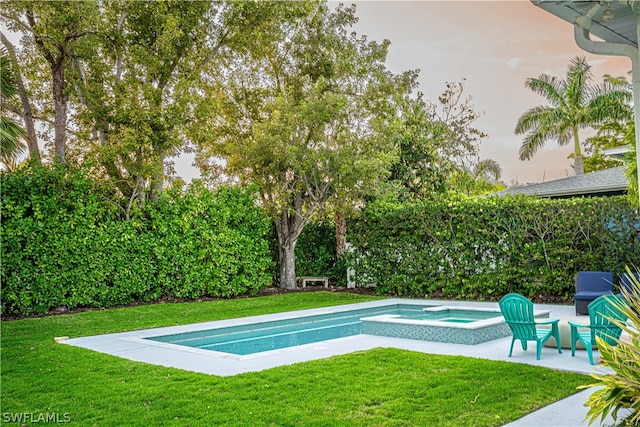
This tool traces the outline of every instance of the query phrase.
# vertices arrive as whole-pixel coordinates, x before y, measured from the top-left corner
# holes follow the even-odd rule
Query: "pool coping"
[[[459,355],[545,366],[557,369],[587,373],[594,372],[594,368],[583,360],[555,352],[549,348],[543,349],[543,358],[535,360],[535,351],[521,351],[514,349],[513,358],[506,357],[511,339],[508,337],[473,345],[447,343],[368,335],[363,334],[242,356],[148,340],[148,337],[197,331],[214,328],[244,325],[253,323],[346,311],[358,308],[367,308],[398,304],[446,305],[458,308],[465,306],[496,308],[498,303],[489,303],[462,301],[444,301],[391,298],[373,301],[230,319],[86,337],[72,338],[62,344],[80,347],[130,360],[219,376],[229,376],[268,369],[275,367],[319,359],[382,347],[389,347],[434,354]],[[549,310],[551,317],[567,317],[567,306],[540,306],[535,309]],[[582,359],[586,359],[586,355],[577,354]]]

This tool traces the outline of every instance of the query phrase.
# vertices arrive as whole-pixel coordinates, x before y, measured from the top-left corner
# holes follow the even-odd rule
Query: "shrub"
[[[0,227],[2,269],[0,273],[2,282],[1,308],[3,314],[45,313],[56,306],[77,307],[105,307],[137,301],[151,301],[161,297],[196,298],[205,296],[226,297],[255,292],[271,282],[268,240],[269,221],[255,204],[251,189],[224,187],[214,192],[195,182],[184,192],[174,188],[164,192],[157,203],[145,203],[126,221],[120,217],[118,205],[112,201],[115,196],[101,188],[82,173],[38,166],[13,173],[3,173],[1,182]]]
[[[229,297],[246,293],[253,293],[271,283],[269,248],[267,237],[270,225],[269,221],[255,205],[250,190],[233,187],[221,187],[214,193],[195,181],[184,195],[178,190],[165,191],[157,203],[148,206],[149,221],[146,232],[146,238],[154,242],[153,257],[156,261],[156,281],[167,296],[194,298],[202,296]]]
[[[103,201],[110,196],[80,172],[68,173],[60,167],[51,169],[38,166],[13,173],[3,173],[1,183],[0,226],[2,269],[2,312],[43,313],[54,307],[63,305],[74,306],[91,305],[105,292],[104,286],[108,275],[110,254],[105,252],[105,245],[109,240],[109,232],[106,225],[118,218],[117,206]]]
[[[640,243],[634,227],[639,218],[625,197],[553,200],[521,197],[467,199],[399,206],[370,206],[350,224],[349,240],[357,250],[350,260],[356,272],[356,279],[360,285],[375,283],[379,293],[421,297],[433,293],[448,297],[496,299],[509,292],[521,293],[530,298],[542,295],[568,301],[574,294],[573,279],[576,271],[587,270],[621,272],[624,265],[640,258]]]

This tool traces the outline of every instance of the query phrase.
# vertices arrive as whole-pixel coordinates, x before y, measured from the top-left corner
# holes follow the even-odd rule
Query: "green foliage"
[[[202,296],[226,297],[253,292],[270,284],[268,242],[269,222],[255,205],[250,190],[223,187],[213,192],[194,182],[183,194],[179,190],[166,191],[156,204],[144,204],[128,222],[121,219],[119,205],[110,201],[113,196],[98,187],[81,172],[69,173],[60,168],[36,167],[2,175],[0,212],[2,248],[2,313],[45,313],[55,307],[110,306],[167,297],[196,298]]]
[[[21,139],[25,136],[26,132],[12,119],[7,116],[6,106],[8,101],[17,94],[17,88],[14,73],[6,50],[3,46],[0,50],[0,91],[2,98],[0,124],[0,161],[6,165],[11,165],[25,150],[25,146]]]
[[[460,82],[447,82],[445,91],[439,96],[437,102],[424,101],[421,92],[414,98],[407,98],[401,106],[401,124],[395,137],[398,160],[393,164],[387,184],[376,188],[384,199],[392,198],[401,202],[442,198],[448,191],[455,194],[473,195],[486,193],[495,188],[502,172],[500,166],[492,159],[479,160],[479,151],[481,140],[488,135],[472,126],[481,115],[474,110],[470,96],[464,96],[464,79]]]
[[[195,298],[205,295],[210,296],[227,297],[254,292],[272,282],[268,270],[270,263],[268,241],[266,237],[270,226],[269,221],[254,204],[250,190],[242,190],[236,187],[221,187],[214,193],[195,181],[184,195],[177,190],[165,191],[157,203],[149,206],[147,212],[149,218],[148,240],[154,242],[152,254],[158,266],[155,280],[164,293],[178,297]]]
[[[402,124],[396,138],[396,144],[398,152],[398,158],[391,168],[391,173],[388,180],[390,186],[385,195],[387,197],[392,195],[399,200],[403,201],[407,200],[431,198],[436,194],[443,194],[446,190],[446,178],[451,173],[452,165],[442,156],[438,153],[438,149],[449,132],[447,124],[440,121],[435,120],[420,93],[415,99],[407,98],[403,105]]]
[[[632,204],[638,208],[640,208],[640,192],[638,186],[638,155],[636,147],[635,130],[635,124],[631,123],[626,130],[624,142],[632,149],[625,156],[625,175],[627,178],[629,183],[628,190],[628,195]]]
[[[110,253],[104,251],[106,242],[110,239],[107,224],[117,218],[115,206],[103,203],[104,195],[80,173],[66,175],[62,168],[49,169],[42,167],[35,167],[32,173],[23,168],[19,172],[2,174],[0,211],[2,247],[2,312],[43,313],[53,307],[62,305],[79,306],[100,298],[99,294],[104,293]]]
[[[346,268],[345,261],[340,259],[336,254],[335,231],[333,225],[318,221],[307,225],[300,236],[296,245],[296,271],[299,276],[323,276],[330,277],[331,281],[340,286],[346,286]]]
[[[224,124],[204,135],[196,131],[196,136],[203,139],[198,159],[201,164],[224,157],[224,174],[259,186],[262,206],[274,221],[279,242],[280,287],[295,288],[295,244],[304,227],[332,203],[339,211],[356,205],[361,196],[385,178],[396,156],[392,138],[398,124],[397,103],[410,92],[416,81],[415,72],[393,75],[385,67],[389,42],[375,43],[351,31],[357,21],[355,6],[346,7],[340,3],[333,11],[322,1],[280,2],[277,8],[283,11],[291,9],[292,20],[281,20],[278,35],[257,52],[236,52],[231,59],[235,67],[233,73],[215,73],[211,79],[221,85],[211,89],[211,104],[219,107],[209,119]]]
[[[522,114],[517,123],[515,133],[525,135],[520,148],[520,160],[529,160],[549,140],[554,139],[562,146],[573,142],[576,174],[583,174],[582,152],[578,132],[580,128],[601,124],[606,121],[620,121],[629,120],[632,115],[632,110],[628,103],[632,96],[628,83],[623,79],[612,79],[609,75],[601,85],[591,85],[592,76],[591,67],[583,56],[572,59],[564,79],[542,74],[537,78],[529,78],[525,83],[526,87],[546,98],[550,105],[537,106]]]
[[[356,249],[350,260],[356,272],[356,280],[361,285],[375,283],[379,293],[412,296],[435,294],[451,298],[496,299],[509,292],[517,292],[529,297],[540,295],[569,300],[574,292],[574,276],[577,271],[586,270],[621,272],[625,265],[640,258],[640,243],[635,230],[637,216],[625,197],[553,200],[524,197],[492,197],[397,206],[380,204],[371,206],[351,224],[349,239]]]
[[[629,126],[634,127],[632,120],[627,123],[621,121],[610,121],[598,127],[597,135],[585,140],[585,154],[589,156],[584,156],[584,169],[585,173],[621,166],[623,166],[623,160],[614,158],[604,155],[604,150],[618,147],[626,144],[625,137],[628,132]]]
[[[216,108],[216,104],[201,97],[205,87],[218,81],[219,76],[234,72],[235,64],[228,60],[233,52],[258,50],[275,37],[270,27],[279,26],[287,18],[280,13],[283,3],[250,1],[112,1],[94,0],[76,1],[62,0],[56,1],[8,0],[3,2],[1,18],[3,26],[20,36],[20,44],[13,49],[34,115],[53,125],[55,132],[41,132],[45,141],[55,137],[56,155],[64,157],[67,150],[69,163],[84,164],[88,158],[95,169],[92,173],[107,176],[125,197],[157,196],[167,175],[171,175],[172,165],[168,158],[187,150],[185,133],[189,125],[211,136],[210,128],[222,125],[193,112],[199,109]],[[7,39],[2,44],[11,45]]]
[[[617,340],[617,345],[612,345],[597,337],[598,348],[601,354],[602,364],[611,368],[615,372],[611,374],[594,374],[590,375],[598,382],[581,388],[597,387],[596,391],[591,395],[585,405],[590,407],[587,416],[590,425],[600,417],[601,422],[610,412],[615,421],[620,409],[631,409],[631,413],[624,421],[630,425],[640,425],[640,282],[631,273],[631,269],[627,268],[627,272],[631,279],[631,290],[623,289],[622,294],[626,304],[619,305],[620,311],[628,317],[627,323],[616,322],[628,336]]]

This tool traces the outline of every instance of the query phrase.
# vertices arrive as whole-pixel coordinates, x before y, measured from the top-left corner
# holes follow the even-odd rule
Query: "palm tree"
[[[5,115],[5,102],[17,93],[14,77],[4,47],[0,51],[0,92],[2,95],[2,103],[1,107],[2,115],[0,118],[0,161],[8,168],[12,168],[15,164],[18,157],[25,152],[26,147],[22,140],[26,133],[15,121]]]
[[[591,68],[584,57],[576,57],[570,62],[565,80],[542,73],[538,78],[528,78],[525,83],[526,87],[546,98],[549,102],[550,106],[537,106],[524,113],[518,120],[515,131],[519,135],[525,134],[519,153],[520,160],[528,160],[551,139],[556,139],[561,146],[569,144],[573,139],[574,149],[574,168],[576,174],[583,174],[582,153],[578,130],[602,123],[607,120],[629,120],[632,112],[629,102],[632,96],[627,83],[624,79],[608,78],[600,85],[589,85],[592,79]]]

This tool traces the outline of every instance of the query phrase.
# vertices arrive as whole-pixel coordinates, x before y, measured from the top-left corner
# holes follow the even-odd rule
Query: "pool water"
[[[344,337],[361,334],[362,330],[361,318],[382,315],[394,315],[413,319],[424,315],[423,309],[431,306],[426,305],[394,304],[389,306],[361,309],[275,321],[176,334],[152,337],[146,338],[154,341],[195,348],[239,355],[246,355]]]
[[[414,318],[416,320],[430,320],[457,323],[469,323],[477,321],[495,318],[501,316],[500,312],[492,311],[487,311],[463,309],[449,308],[435,307],[431,313],[431,309],[425,310],[426,315]]]

